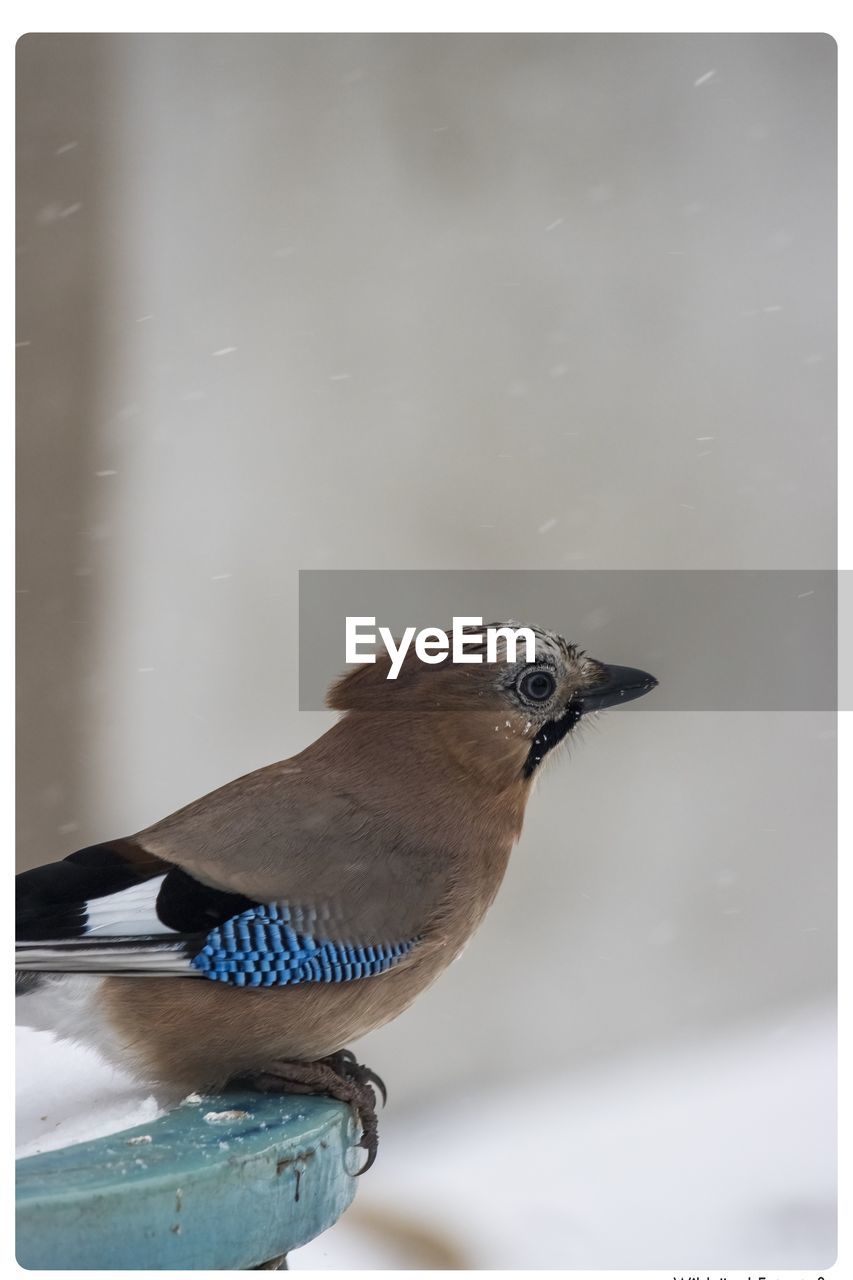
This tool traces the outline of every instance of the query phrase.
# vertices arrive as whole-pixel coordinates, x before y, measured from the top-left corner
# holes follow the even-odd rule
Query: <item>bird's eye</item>
[[[522,696],[530,701],[543,702],[550,698],[556,689],[556,681],[553,675],[546,671],[534,671],[524,675],[519,682],[518,689]]]

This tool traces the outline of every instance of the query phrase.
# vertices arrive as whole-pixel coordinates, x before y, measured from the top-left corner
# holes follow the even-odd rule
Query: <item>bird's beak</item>
[[[657,686],[658,682],[655,677],[644,671],[627,667],[603,665],[603,680],[590,688],[575,693],[574,701],[582,714],[615,706],[643,696]]]

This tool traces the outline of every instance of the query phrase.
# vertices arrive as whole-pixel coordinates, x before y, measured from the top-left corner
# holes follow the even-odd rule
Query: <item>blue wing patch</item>
[[[207,935],[204,947],[190,962],[204,977],[238,986],[264,987],[312,982],[343,982],[376,975],[390,969],[411,951],[418,939],[368,946],[352,945],[316,937],[302,927],[295,929],[289,908],[283,904],[269,904],[251,908],[217,926]],[[300,912],[295,914],[301,927],[305,918]]]

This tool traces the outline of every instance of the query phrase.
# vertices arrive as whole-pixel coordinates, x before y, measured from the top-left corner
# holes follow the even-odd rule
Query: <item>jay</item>
[[[329,1094],[354,1105],[370,1167],[376,1151],[375,1077],[344,1046],[401,1014],[462,951],[496,895],[543,762],[570,735],[584,715],[637,698],[655,687],[656,679],[641,670],[603,665],[555,633],[534,627],[535,661],[512,661],[504,648],[493,663],[426,665],[409,653],[395,682],[387,680],[388,658],[351,669],[331,686],[327,704],[343,713],[333,727],[298,754],[234,780],[130,837],[91,846],[17,877],[16,979],[25,1024],[91,1045],[142,1080],[191,1090],[214,1091],[237,1081],[262,1089]]]

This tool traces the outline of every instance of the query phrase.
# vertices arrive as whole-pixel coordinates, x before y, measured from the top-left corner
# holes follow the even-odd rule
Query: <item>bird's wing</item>
[[[339,936],[366,945],[409,938],[424,932],[441,912],[449,896],[453,860],[448,851],[425,843],[412,796],[409,818],[395,818],[399,787],[388,786],[393,798],[374,788],[367,799],[363,786],[355,795],[350,775],[330,769],[301,769],[291,761],[269,767],[229,783],[138,834],[135,839],[152,854],[177,865],[197,880],[258,903],[286,902],[306,912],[317,912],[333,923]]]
[[[419,944],[432,893],[417,891],[418,861],[395,847],[393,857],[379,825],[346,795],[327,789],[318,796],[267,769],[207,796],[129,840],[91,847],[18,877],[18,933],[15,967],[20,971],[199,976],[241,985],[263,986],[310,981],[336,981],[367,977],[404,962]]]
[[[129,839],[82,849],[61,861],[27,871],[16,876],[16,968],[20,971],[186,973],[193,956],[202,946],[211,927],[247,908],[243,897],[222,892],[194,881],[174,865],[155,857]]]

